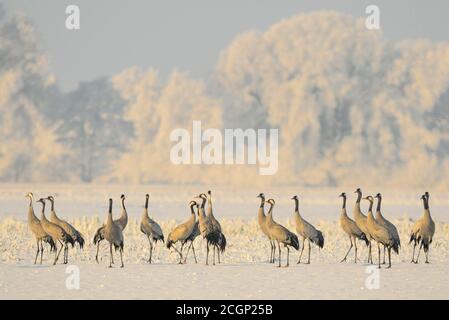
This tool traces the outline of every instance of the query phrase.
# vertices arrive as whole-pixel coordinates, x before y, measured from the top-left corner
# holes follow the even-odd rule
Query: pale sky
[[[219,1],[205,0],[174,1],[170,0],[41,0],[37,1],[25,0],[2,0],[7,13],[21,12],[31,17],[36,24],[42,41],[42,49],[48,56],[52,69],[62,89],[69,90],[76,88],[80,81],[87,81],[117,73],[130,66],[151,67],[158,69],[163,77],[175,68],[187,72],[191,77],[206,79],[216,64],[220,51],[226,47],[236,35],[247,30],[265,30],[272,24],[280,20],[300,13],[321,10],[334,10],[351,14],[355,17],[365,17],[365,7],[369,4],[377,4],[380,8],[380,21],[384,36],[389,39],[396,40],[416,38],[426,38],[438,41],[449,41],[449,1],[445,0],[388,0],[384,1],[346,0],[312,0],[308,1],[278,0],[223,0]],[[81,31],[70,31],[65,28],[65,7],[70,4],[77,4],[81,9]]]

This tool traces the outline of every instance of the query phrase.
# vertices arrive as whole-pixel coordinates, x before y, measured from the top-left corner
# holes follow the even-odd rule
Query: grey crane
[[[198,210],[198,218],[200,233],[206,241],[206,265],[208,265],[208,260],[210,248],[211,245],[215,249],[220,244],[222,245],[227,243],[220,241],[221,237],[221,233],[214,225],[209,216],[205,216],[204,210],[205,204],[207,200],[207,196],[203,193],[195,198],[201,198],[202,202]],[[213,265],[215,265],[215,254],[214,256]]]
[[[124,194],[122,194],[121,196],[122,210],[121,217],[113,221],[120,227],[123,232],[125,228],[126,228],[128,220],[127,210],[126,209],[125,204],[124,202],[126,198]],[[102,225],[96,232],[94,236],[93,243],[97,245],[96,255],[95,258],[98,264],[98,258],[100,242],[104,239],[104,225]]]
[[[220,253],[224,253],[226,246],[226,238],[222,231],[222,230],[221,226],[219,222],[215,217],[213,213],[212,204],[212,193],[210,189],[208,192],[208,205],[207,216],[210,221],[211,221],[212,227],[215,231],[218,237],[215,245],[213,246],[214,250],[213,252],[214,260],[215,262],[215,251],[217,251],[218,261],[219,265],[221,263],[220,258]]]
[[[322,232],[318,230],[311,224],[302,217],[299,212],[299,199],[297,195],[296,195],[291,198],[295,203],[295,208],[294,217],[296,228],[297,234],[303,239],[303,243],[300,255],[297,263],[300,263],[303,252],[305,245],[306,239],[308,243],[308,259],[307,264],[310,264],[311,242],[315,244],[320,248],[323,248],[324,244],[324,238]]]
[[[375,197],[378,200],[376,210],[376,214],[375,218],[378,223],[384,226],[388,229],[390,234],[392,235],[394,240],[398,243],[398,247],[400,247],[400,238],[397,229],[394,224],[389,221],[382,215],[381,211],[381,207],[382,195],[378,192]],[[383,256],[383,260],[382,264],[385,264],[385,260],[386,248],[384,245]]]
[[[44,250],[43,246],[43,242],[50,244],[50,252],[56,251],[56,246],[54,241],[52,237],[47,233],[44,230],[39,219],[35,215],[33,207],[33,197],[34,199],[33,193],[30,192],[25,196],[29,198],[28,219],[28,225],[31,231],[35,237],[37,244],[37,249],[34,264],[36,264],[39,253],[40,253],[40,264],[42,264],[43,250]]]
[[[190,242],[190,245],[188,247],[184,261],[185,264],[190,250],[191,247],[193,252],[195,263],[197,263],[196,252],[195,254],[194,244],[194,240],[200,235],[199,222],[200,221],[196,220],[195,223],[193,230],[189,237],[185,240],[183,242],[184,246],[187,242]],[[197,210],[197,215],[199,215],[199,205],[197,202],[196,206]]]
[[[367,236],[369,244],[368,245],[368,263],[373,263],[372,256],[372,250],[371,239],[367,226],[367,216],[364,215],[361,211],[360,207],[360,203],[362,196],[362,192],[360,188],[357,188],[355,192],[356,194],[357,192],[357,198],[353,211],[354,220],[358,228]]]
[[[340,225],[344,232],[348,235],[350,242],[350,247],[345,256],[340,262],[346,261],[347,257],[351,250],[354,245],[355,251],[355,258],[354,262],[357,263],[357,239],[365,241],[366,245],[369,246],[369,242],[366,235],[360,229],[355,222],[347,215],[346,206],[346,196],[345,191],[338,196],[343,198],[343,202],[341,211],[340,220]]]
[[[432,242],[435,231],[435,224],[431,216],[429,206],[429,200],[430,196],[427,191],[421,198],[423,200],[424,212],[422,217],[416,221],[412,228],[410,239],[409,243],[414,242],[412,261],[410,262],[417,264],[419,259],[419,255],[422,247],[423,248],[426,256],[426,263],[429,263],[428,257],[429,247]],[[415,261],[415,249],[418,243],[420,245],[418,254]]]
[[[66,231],[72,238],[75,242],[79,244],[81,250],[83,247],[85,242],[83,237],[81,233],[77,230],[70,224],[64,220],[59,218],[56,213],[54,207],[54,198],[53,196],[49,196],[46,198],[50,201],[51,205],[50,221],[58,225]]]
[[[198,204],[194,201],[190,201],[189,205],[191,212],[190,218],[185,222],[175,227],[169,234],[167,240],[167,247],[169,250],[172,246],[179,255],[180,257],[179,264],[185,263],[183,261],[183,257],[182,253],[185,242],[189,237],[194,229],[196,217],[195,219],[195,212],[194,207]],[[181,246],[180,251],[175,247],[176,242],[181,242]]]
[[[141,232],[147,236],[149,242],[150,250],[149,258],[148,262],[152,264],[152,255],[154,246],[157,241],[161,241],[164,242],[164,237],[163,232],[159,224],[155,221],[149,217],[148,210],[149,194],[146,194],[145,206],[142,217],[140,227]]]
[[[261,192],[257,197],[261,199],[261,202],[258,211],[258,223],[260,227],[262,232],[267,236],[270,242],[270,257],[269,262],[274,264],[275,260],[275,252],[276,246],[275,248],[275,243],[272,239],[271,241],[266,225],[266,216],[264,210],[265,199],[265,195]]]
[[[389,232],[388,228],[378,223],[374,218],[372,211],[374,200],[372,196],[368,196],[364,198],[370,202],[369,208],[367,216],[367,226],[370,237],[375,240],[378,244],[378,269],[381,265],[380,258],[380,244],[384,245],[387,249],[389,263],[387,268],[391,268],[391,248],[399,255],[399,249],[397,241],[393,237],[391,233]]]
[[[114,263],[113,255],[112,246],[114,246],[115,250],[119,250],[121,262],[121,268],[125,267],[123,261],[124,239],[122,229],[118,223],[114,222],[112,215],[112,210],[113,200],[109,198],[109,208],[106,222],[104,226],[104,232],[103,230],[104,238],[110,243],[110,261],[109,268],[111,268]]]
[[[50,235],[53,239],[55,243],[55,248],[57,240],[61,245],[61,246],[58,252],[55,251],[55,259],[53,265],[57,263],[59,256],[64,247],[64,253],[63,255],[64,259],[63,263],[66,264],[68,263],[68,246],[69,242],[74,247],[74,241],[69,234],[64,231],[64,229],[48,220],[45,215],[45,198],[41,198],[38,200],[42,205],[41,224],[45,232]]]
[[[281,252],[280,243],[284,244],[287,249],[287,261],[285,267],[289,267],[289,247],[291,246],[297,250],[299,250],[299,242],[297,236],[286,228],[273,220],[272,214],[275,203],[274,199],[270,199],[267,201],[270,205],[270,207],[267,215],[266,224],[270,237],[270,239],[277,242],[279,255],[278,254],[279,263],[278,267],[281,267]]]

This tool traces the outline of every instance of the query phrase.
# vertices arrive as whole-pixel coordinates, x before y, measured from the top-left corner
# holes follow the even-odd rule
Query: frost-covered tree
[[[72,152],[67,170],[75,172],[81,181],[90,182],[108,172],[111,163],[119,157],[121,153],[126,151],[128,142],[132,134],[132,126],[125,120],[123,115],[125,104],[117,91],[112,87],[112,83],[106,77],[91,82],[81,83],[78,89],[68,94],[65,101],[63,114],[58,131],[60,141],[69,147]]]
[[[55,128],[48,116],[50,110],[55,108],[54,104],[58,97],[58,91],[54,84],[54,78],[48,70],[47,61],[38,48],[38,41],[34,26],[25,16],[16,15],[7,21],[0,20],[0,161],[0,181],[11,181],[54,180],[56,176],[60,178],[64,173],[59,163],[66,150],[58,141],[55,132]],[[5,16],[0,13],[0,19]]]
[[[383,40],[379,32],[367,30],[361,20],[355,20],[350,16],[333,12],[317,12],[308,14],[302,14],[275,24],[264,33],[250,32],[238,36],[222,54],[217,66],[216,77],[221,88],[234,100],[225,110],[225,118],[229,121],[247,119],[246,124],[256,126],[265,122],[272,127],[280,128],[281,145],[280,154],[280,174],[275,178],[278,182],[297,183],[308,185],[334,185],[360,183],[360,177],[372,184],[377,183],[400,185],[427,185],[437,182],[441,165],[447,166],[447,144],[442,131],[426,122],[426,117],[432,119],[436,113],[443,98],[449,87],[449,45],[420,41],[412,41],[395,44]]]
[[[177,71],[173,72],[165,85],[159,83],[157,74],[153,69],[146,72],[133,68],[113,77],[115,88],[122,93],[122,97],[128,101],[126,119],[133,123],[134,133],[134,138],[131,143],[129,152],[125,154],[114,164],[111,174],[112,178],[117,180],[137,183],[160,182],[197,182],[201,180],[201,169],[197,166],[175,166],[170,160],[170,149],[174,143],[170,141],[170,134],[174,129],[181,128],[191,131],[193,121],[198,120],[202,122],[203,128],[222,128],[222,118],[220,101],[207,95],[205,91],[205,86],[202,82],[190,79],[187,75]]]

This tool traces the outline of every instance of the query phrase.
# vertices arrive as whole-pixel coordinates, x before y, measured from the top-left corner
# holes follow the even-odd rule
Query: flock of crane
[[[214,216],[212,208],[212,193],[208,190],[207,195],[202,193],[189,202],[190,216],[187,221],[177,226],[170,233],[165,241],[161,226],[148,215],[149,196],[147,193],[140,228],[141,232],[147,237],[150,249],[148,262],[152,263],[153,250],[158,241],[165,242],[168,249],[173,248],[179,256],[179,264],[186,263],[190,248],[197,264],[194,241],[200,234],[206,241],[206,265],[209,265],[209,250],[213,249],[213,265],[217,253],[218,263],[221,263],[220,258],[226,247],[226,239],[219,222]],[[378,267],[381,268],[381,246],[383,246],[383,260],[382,265],[386,263],[386,253],[388,253],[388,264],[387,268],[391,268],[391,249],[398,255],[401,243],[397,228],[381,214],[382,195],[378,193],[375,197],[377,199],[376,216],[373,216],[374,197],[370,196],[362,197],[362,192],[359,187],[355,192],[358,196],[353,211],[354,221],[347,215],[346,206],[347,195],[343,192],[339,195],[343,200],[340,218],[340,226],[350,239],[350,247],[341,262],[345,262],[353,246],[355,253],[354,262],[357,263],[357,240],[362,240],[368,248],[368,263],[373,263],[372,250],[372,242],[377,242],[378,252]],[[300,250],[299,236],[303,242],[298,261],[299,265],[307,240],[308,248],[308,258],[306,264],[310,264],[311,242],[320,248],[324,247],[324,234],[303,218],[299,211],[299,199],[296,195],[291,198],[295,203],[294,219],[297,235],[273,219],[274,198],[266,200],[264,193],[257,195],[261,202],[258,211],[258,222],[261,230],[270,241],[270,263],[276,263],[276,243],[278,250],[278,267],[281,267],[281,244],[287,249],[287,257],[285,267],[289,266],[290,247]],[[34,262],[36,265],[40,252],[40,261],[41,265],[45,241],[50,247],[50,252],[54,252],[54,264],[56,264],[63,248],[63,263],[68,264],[69,243],[73,248],[77,243],[82,250],[85,241],[81,233],[70,224],[57,216],[54,206],[54,198],[50,196],[36,200],[42,205],[41,220],[36,217],[33,207],[34,198],[31,192],[26,195],[29,199],[28,224],[37,241],[37,249]],[[109,241],[109,268],[114,264],[113,248],[120,253],[121,267],[124,267],[123,261],[124,239],[123,232],[128,222],[128,216],[125,205],[125,196],[121,194],[122,215],[113,221],[112,212],[113,200],[109,198],[109,208],[106,221],[96,232],[93,241],[97,248],[95,258],[97,262],[101,240]],[[421,197],[424,207],[424,215],[414,223],[410,236],[410,243],[413,243],[413,252],[412,263],[417,263],[422,248],[426,256],[426,263],[429,263],[428,257],[429,249],[435,230],[435,225],[429,212],[429,193],[425,192]],[[369,201],[369,208],[366,215],[361,212],[360,205],[362,199]],[[45,216],[46,200],[51,203],[50,221]],[[265,215],[265,203],[269,204],[269,211]],[[183,249],[187,244],[187,253],[183,256]],[[419,245],[418,253],[415,259],[415,248]],[[180,243],[180,249],[176,248],[176,243]],[[208,205],[205,213],[206,201]]]

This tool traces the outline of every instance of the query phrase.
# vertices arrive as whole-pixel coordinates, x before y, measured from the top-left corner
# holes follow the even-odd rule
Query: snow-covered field
[[[145,193],[150,193],[150,215],[160,223],[166,235],[178,223],[188,218],[187,203],[193,195],[206,191],[203,187],[143,186],[72,186],[47,184],[43,185],[0,185],[0,299],[84,299],[178,299],[316,299],[383,299],[398,298],[449,299],[449,293],[449,220],[446,215],[449,205],[445,193],[431,192],[431,211],[436,223],[436,232],[430,255],[431,264],[410,264],[412,247],[408,245],[408,234],[413,222],[423,211],[419,196],[422,191],[396,191],[380,190],[384,196],[384,214],[398,225],[403,245],[399,256],[393,255],[393,269],[381,269],[377,277],[377,271],[362,262],[355,265],[351,253],[346,263],[339,263],[350,243],[338,226],[340,202],[337,196],[342,190],[348,192],[349,212],[353,202],[352,189],[315,189],[279,188],[264,190],[213,188],[215,201],[214,212],[221,222],[229,243],[220,265],[204,266],[205,252],[204,242],[198,238],[195,243],[199,263],[195,264],[191,255],[186,265],[177,265],[177,255],[158,243],[154,256],[154,265],[147,264],[149,248],[146,238],[140,233],[139,226]],[[298,251],[290,255],[291,268],[276,268],[268,263],[268,242],[260,231],[256,220],[258,201],[255,197],[261,190],[278,201],[273,216],[292,230],[293,202],[289,199],[294,193],[300,196],[300,211],[325,234],[325,246],[323,250],[312,249],[312,265],[297,265]],[[53,266],[47,249],[44,253],[44,265],[34,265],[35,241],[26,225],[27,201],[23,195],[32,190],[36,197],[56,194],[56,210],[59,215],[73,223],[86,237],[88,244],[83,251],[71,249],[69,264],[79,267],[80,288],[69,290],[65,282],[71,278],[73,270],[64,265]],[[117,206],[121,192],[127,195],[126,202],[130,220],[125,232],[124,269],[108,267],[108,245],[102,242],[100,264],[94,263],[95,248],[91,243],[93,235],[104,220],[108,197],[114,197]],[[362,247],[358,256],[365,262],[367,250]],[[120,215],[120,207],[114,206],[114,216]],[[40,216],[40,206],[35,205],[35,214]],[[370,194],[378,190],[363,190]],[[375,287],[378,278],[379,287]]]

